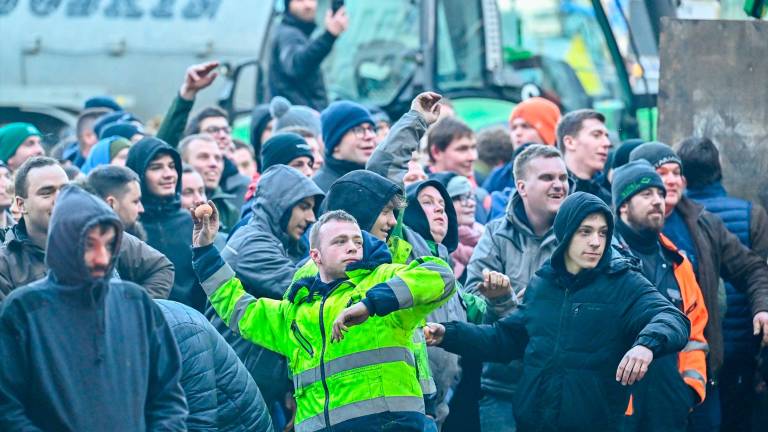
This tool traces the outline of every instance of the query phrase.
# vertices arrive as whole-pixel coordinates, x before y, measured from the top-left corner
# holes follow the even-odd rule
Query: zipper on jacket
[[[312,357],[314,356],[314,351],[311,344],[307,338],[301,333],[295,320],[293,320],[291,324],[291,330],[293,331],[294,335],[298,341],[300,346]]]
[[[321,380],[325,395],[324,412],[324,417],[328,430],[332,431],[333,429],[331,425],[329,412],[330,394],[326,378],[324,362],[324,356],[326,348],[326,334],[324,326],[324,304],[327,299],[340,284],[339,284],[329,290],[327,294],[321,300],[319,311],[319,321],[322,343],[320,357],[320,366]]]

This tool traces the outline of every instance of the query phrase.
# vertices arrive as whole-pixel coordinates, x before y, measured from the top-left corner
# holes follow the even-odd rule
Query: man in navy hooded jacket
[[[0,358],[4,359],[0,373],[0,431],[103,431],[186,430],[187,405],[179,381],[181,366],[180,355],[172,333],[162,313],[142,288],[132,283],[111,279],[116,257],[111,251],[119,250],[123,230],[119,219],[105,203],[76,186],[69,186],[61,191],[53,210],[47,247],[46,264],[51,269],[46,278],[16,290],[7,297],[0,309]]]

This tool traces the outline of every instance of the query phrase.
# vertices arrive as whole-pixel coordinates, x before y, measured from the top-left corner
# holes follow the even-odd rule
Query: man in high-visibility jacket
[[[439,258],[427,257],[407,264],[392,264],[391,255],[385,243],[362,231],[353,217],[342,211],[328,212],[315,223],[310,234],[310,257],[318,268],[317,276],[295,279],[283,300],[256,299],[246,293],[230,268],[225,264],[212,244],[218,227],[218,217],[215,210],[210,217],[196,218],[193,242],[195,249],[195,270],[215,310],[230,327],[247,339],[287,357],[294,383],[297,406],[296,432],[325,430],[348,431],[382,430],[384,426],[403,431],[422,431],[425,426],[424,405],[411,349],[413,332],[429,313],[447,301],[455,293],[456,285],[450,266]]]
[[[688,343],[678,355],[659,358],[651,366],[644,380],[635,385],[632,391],[633,396],[625,427],[625,431],[686,431],[688,416],[693,407],[705,400],[706,378],[706,354],[709,347],[703,335],[708,317],[706,306],[691,263],[661,232],[665,219],[665,187],[661,178],[646,160],[637,160],[619,168],[614,172],[612,189],[616,215],[616,228],[622,249],[627,250],[638,259],[642,272],[672,304],[687,316],[692,324]]]

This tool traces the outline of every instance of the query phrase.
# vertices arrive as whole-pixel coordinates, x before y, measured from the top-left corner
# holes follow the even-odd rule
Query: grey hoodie
[[[252,208],[253,214],[251,221],[233,234],[221,254],[223,259],[232,267],[248,292],[253,296],[281,299],[291,282],[295,271],[307,252],[307,247],[300,242],[293,241],[284,231],[285,215],[300,201],[309,196],[316,196],[316,208],[324,196],[314,182],[296,170],[285,165],[276,165],[266,170],[261,178]],[[285,361],[281,356],[247,341],[232,332],[210,307],[206,315],[235,351],[255,380],[268,404],[280,398],[287,387],[282,384],[288,377]]]

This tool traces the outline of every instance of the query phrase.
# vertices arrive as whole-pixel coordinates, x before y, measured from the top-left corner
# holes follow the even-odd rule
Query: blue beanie
[[[142,127],[133,123],[119,121],[108,124],[102,127],[99,134],[99,139],[102,139],[114,136],[119,136],[131,140],[134,135],[139,134],[144,135],[144,131]]]
[[[349,101],[338,101],[330,104],[327,108],[322,111],[321,115],[322,133],[327,155],[331,155],[335,147],[339,144],[346,133],[353,128],[368,122],[372,127],[375,123],[369,111],[363,106],[357,103]]]
[[[110,96],[98,96],[90,98],[86,101],[84,105],[84,109],[97,108],[105,108],[109,109],[113,111],[123,111],[123,110],[119,103],[115,101],[115,99]]]

